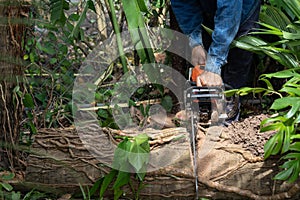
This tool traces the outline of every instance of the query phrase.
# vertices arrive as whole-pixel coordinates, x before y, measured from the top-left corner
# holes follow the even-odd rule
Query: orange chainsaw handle
[[[192,70],[191,76],[191,80],[194,82],[197,82],[197,77],[200,75],[204,72],[204,66],[196,65]]]

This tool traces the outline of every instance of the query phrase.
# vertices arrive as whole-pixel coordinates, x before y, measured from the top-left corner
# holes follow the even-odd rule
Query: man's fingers
[[[206,61],[206,58],[207,54],[205,50],[202,46],[199,45],[199,46],[194,47],[192,50],[192,63],[194,66],[199,65],[205,65]]]
[[[197,86],[219,86],[223,85],[223,82],[221,76],[217,74],[211,72],[205,71],[197,78]]]

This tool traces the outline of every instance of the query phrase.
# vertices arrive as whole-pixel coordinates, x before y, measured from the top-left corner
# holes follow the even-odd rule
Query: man
[[[257,22],[259,17],[260,7],[260,0],[171,0],[171,5],[179,25],[184,34],[188,35],[190,41],[190,45],[192,49],[192,56],[191,61],[194,66],[198,65],[205,66],[204,72],[199,77],[200,81],[202,85],[211,86],[222,85],[223,82],[235,89],[246,86],[251,68],[252,62],[252,53],[236,48],[230,49],[230,45],[235,38],[245,35],[252,29],[257,26]],[[233,112],[236,114],[231,114],[228,120],[237,120],[240,112]],[[212,28],[213,32],[211,36],[203,29],[202,25]],[[232,108],[235,106],[228,105],[229,109],[228,113],[233,109],[239,110],[239,108]]]

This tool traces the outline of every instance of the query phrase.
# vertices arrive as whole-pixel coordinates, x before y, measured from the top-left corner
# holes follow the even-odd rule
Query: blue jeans
[[[248,51],[237,48],[233,48],[229,50],[227,62],[222,68],[221,75],[224,83],[229,85],[234,89],[243,87],[247,85],[250,74],[252,70],[253,62],[252,64],[253,58],[253,53]],[[258,26],[257,22],[259,18],[260,8],[259,6],[252,15],[248,17],[240,27],[238,32],[236,38],[245,35],[250,32],[253,28],[257,28]],[[203,7],[205,11],[203,17],[203,24],[209,28],[213,29],[214,25],[214,16],[216,9],[216,1],[212,0],[208,3],[203,3],[202,7]],[[212,41],[211,36],[203,30],[202,34],[203,44],[207,51]]]

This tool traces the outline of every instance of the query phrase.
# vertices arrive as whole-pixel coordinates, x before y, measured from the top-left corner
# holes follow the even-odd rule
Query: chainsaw
[[[221,86],[217,87],[197,86],[197,79],[199,75],[204,72],[203,68],[200,66],[195,66],[194,68],[190,68],[189,73],[189,78],[186,84],[186,88],[184,92],[184,100],[185,108],[186,112],[189,117],[189,122],[187,128],[190,134],[191,147],[194,159],[193,160],[195,181],[196,199],[198,199],[198,187],[197,164],[197,148],[196,150],[197,142],[197,136],[198,124],[200,123],[207,126],[212,125],[216,125],[220,124],[225,120],[227,116],[225,112],[224,102],[224,90]]]

